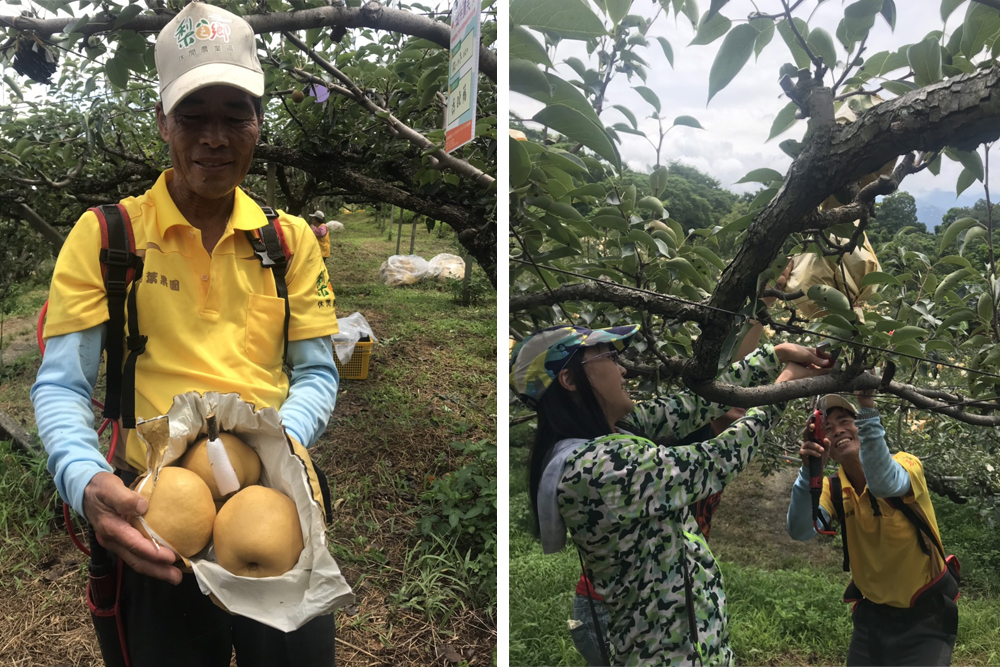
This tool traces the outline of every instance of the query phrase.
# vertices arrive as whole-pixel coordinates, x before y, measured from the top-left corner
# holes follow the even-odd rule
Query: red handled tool
[[[836,531],[832,528],[820,512],[820,499],[822,494],[823,480],[823,461],[821,457],[815,457],[809,456],[809,465],[811,501],[814,526],[817,533],[824,535],[836,535]],[[807,428],[809,439],[824,447],[825,431],[825,416],[823,411],[817,406],[809,420]]]

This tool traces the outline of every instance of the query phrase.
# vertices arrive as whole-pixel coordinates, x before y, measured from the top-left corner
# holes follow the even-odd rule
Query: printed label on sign
[[[458,71],[467,63],[474,53],[475,43],[475,34],[470,32],[462,41],[457,49],[453,49],[450,66],[452,72]]]
[[[449,98],[449,124],[458,119],[471,108],[472,95],[471,91],[472,85],[472,72],[467,72],[458,82],[456,86],[450,91]]]

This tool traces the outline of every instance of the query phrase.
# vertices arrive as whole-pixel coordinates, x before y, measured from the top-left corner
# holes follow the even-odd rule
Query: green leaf
[[[125,7],[118,15],[113,25],[113,29],[118,29],[132,21],[144,9],[139,5],[133,4]]]
[[[716,13],[730,1],[728,0],[711,0],[710,7],[707,13],[710,16]]]
[[[960,163],[975,176],[976,180],[982,181],[985,177],[985,172],[983,162],[981,157],[977,151],[962,151],[950,147],[945,149],[944,154],[951,159]]]
[[[914,80],[917,86],[923,87],[941,80],[942,76],[942,68],[941,47],[937,40],[929,38],[910,46],[907,50],[907,59],[915,75]]]
[[[590,221],[595,225],[624,233],[628,231],[629,227],[627,221],[619,215],[618,216],[606,215],[598,215]]]
[[[985,292],[980,295],[977,305],[977,313],[980,319],[986,322],[991,322],[994,310],[994,306],[991,293]]]
[[[946,276],[938,285],[934,293],[934,297],[935,301],[942,301],[945,293],[951,290],[971,272],[969,268],[962,268]]]
[[[951,243],[955,241],[960,233],[973,226],[979,224],[978,221],[970,217],[966,217],[957,220],[952,223],[945,229],[940,246],[940,251],[943,252]]]
[[[768,141],[781,134],[790,128],[797,122],[796,115],[798,107],[794,102],[790,102],[777,114],[772,124],[767,141]]]
[[[967,0],[942,0],[940,11],[942,21],[947,21],[952,12]]]
[[[637,120],[635,116],[630,109],[622,105],[613,105],[612,109],[613,108],[621,112],[628,120],[634,129],[637,129]]]
[[[966,167],[959,175],[956,184],[956,198],[976,181],[975,175]]]
[[[604,4],[607,10],[607,14],[615,26],[618,25],[627,14],[632,4],[632,0],[605,0]]]
[[[794,60],[796,65],[799,69],[811,67],[811,62],[806,52],[802,47],[786,19],[783,19],[776,24],[777,30],[788,47]],[[807,39],[808,35],[808,28],[806,24],[802,19],[794,18],[796,28],[803,37]]]
[[[659,217],[662,216],[664,209],[662,202],[654,196],[644,196],[636,204],[637,207],[644,208],[653,212],[655,216]]]
[[[655,169],[650,173],[649,178],[650,189],[654,197],[660,198],[667,184],[668,170],[662,166]]]
[[[918,327],[910,325],[907,325],[894,330],[891,336],[891,340],[893,344],[897,344],[908,339],[925,337],[929,334],[928,330]]]
[[[552,64],[545,49],[530,31],[521,26],[513,25],[509,34],[509,59],[518,58],[546,66],[552,68]]]
[[[727,265],[727,263],[716,255],[711,249],[705,246],[698,245],[690,246],[690,250],[714,266],[721,271],[725,269]]]
[[[532,120],[548,127],[589,148],[609,162],[620,172],[621,166],[620,157],[616,148],[605,130],[586,116],[575,109],[562,104],[556,104],[548,106],[536,114]]]
[[[17,96],[20,100],[24,101],[24,98],[22,90],[14,78],[10,76],[5,74],[3,78],[4,83],[8,86],[13,94]]]
[[[707,45],[726,34],[729,30],[732,24],[731,20],[720,14],[716,13],[706,12],[699,23],[694,37],[688,46],[695,45]]]
[[[883,0],[860,0],[845,8],[845,16],[838,26],[837,36],[848,53],[852,52],[856,43],[864,39],[874,25],[875,19],[881,10]]]
[[[527,181],[532,167],[530,156],[521,141],[516,140],[512,137],[509,137],[509,157],[510,183],[512,187],[519,187]]]
[[[781,173],[773,169],[767,168],[759,168],[748,173],[735,184],[755,182],[767,185],[776,181],[781,182],[785,178]]]
[[[996,34],[1000,29],[1000,13],[995,9],[977,2],[972,2],[967,11],[963,24],[963,30],[961,44],[961,53],[970,59],[979,54],[987,44],[992,42]]]
[[[111,82],[113,86],[119,89],[123,89],[127,87],[129,76],[127,66],[121,58],[116,55],[105,62],[104,69],[107,79]]]
[[[897,15],[896,7],[894,0],[883,0],[882,7],[880,13],[890,27],[891,30],[894,31]]]
[[[670,65],[672,69],[674,65],[674,56],[672,48],[669,42],[666,38],[662,37],[657,37],[657,39],[660,44],[664,54]]]
[[[606,195],[606,191],[604,187],[595,183],[590,183],[570,191],[565,196],[573,198],[578,198],[593,197],[602,200]]]
[[[583,217],[577,209],[570,204],[563,202],[552,202],[549,206],[547,210],[554,215],[569,220],[574,220],[578,221],[583,220]]]
[[[758,31],[748,24],[739,24],[727,34],[720,48],[712,65],[709,76],[709,101],[732,81],[749,59]]]
[[[654,107],[655,110],[659,115],[661,108],[660,100],[654,91],[644,86],[635,86],[634,90],[642,96],[644,100]]]
[[[833,39],[830,34],[821,28],[816,28],[810,31],[807,41],[809,47],[813,54],[822,58],[825,65],[829,68],[835,66],[837,62],[836,51]]]
[[[916,86],[907,82],[899,81],[884,81],[881,86],[886,90],[896,95],[903,95],[916,89]]]
[[[591,10],[588,5],[580,0],[548,0],[541,2],[534,0],[511,0],[509,11],[510,20],[512,24],[550,32],[565,39],[573,39],[584,40],[605,35],[606,31],[602,22]]]
[[[883,272],[871,272],[866,274],[862,280],[862,287],[866,287],[870,285],[889,285],[902,286],[902,283],[895,277],[890,274]]]
[[[843,293],[828,285],[812,285],[807,292],[808,299],[818,304],[834,309],[844,311],[851,311],[850,301]]]
[[[749,206],[749,210],[754,211],[767,205],[771,200],[777,194],[778,188],[772,187],[761,191],[754,199]]]
[[[775,24],[773,20],[769,19],[753,19],[749,23],[760,32],[754,42],[754,50],[755,58],[759,58],[763,50],[772,40],[775,32]]]
[[[698,129],[704,129],[698,120],[691,116],[682,115],[674,119],[673,126],[686,126]]]
[[[960,250],[960,255],[964,253],[967,247],[968,247],[977,240],[980,239],[986,235],[987,231],[984,227],[976,225],[967,231],[961,243]]]
[[[545,102],[549,101],[551,94],[551,86],[544,72],[540,70],[536,64],[530,61],[518,58],[509,58],[510,88],[511,90]]]

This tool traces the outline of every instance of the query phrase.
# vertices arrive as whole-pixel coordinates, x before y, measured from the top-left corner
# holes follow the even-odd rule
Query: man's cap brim
[[[858,409],[846,399],[836,394],[829,394],[821,398],[819,402],[820,409],[823,410],[824,414],[828,414],[833,409],[837,408],[844,409],[852,415],[856,417]]]
[[[262,97],[264,92],[264,76],[262,72],[231,63],[222,63],[212,62],[200,65],[186,72],[162,89],[160,94],[165,115],[171,113],[179,102],[189,95],[205,87],[216,85],[224,85],[239,89],[256,98]]]

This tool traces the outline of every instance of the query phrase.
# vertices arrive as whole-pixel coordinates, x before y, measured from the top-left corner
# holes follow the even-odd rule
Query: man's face
[[[157,117],[161,136],[168,145],[174,176],[173,186],[184,195],[213,200],[228,196],[242,182],[249,170],[259,133],[259,125],[252,98],[248,93],[229,86],[215,85],[195,91],[177,104],[168,117],[163,114],[161,106],[157,103]]]
[[[860,444],[854,416],[842,408],[833,408],[826,415],[826,437],[831,442],[830,458],[839,464],[859,456]]]

